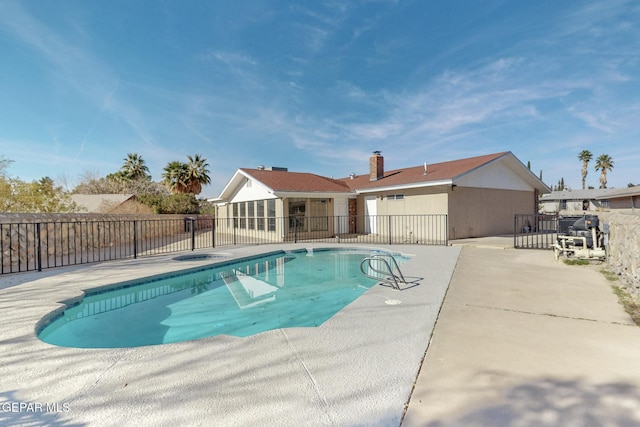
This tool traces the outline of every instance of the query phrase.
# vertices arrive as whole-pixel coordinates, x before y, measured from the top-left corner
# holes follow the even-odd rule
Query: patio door
[[[349,231],[348,226],[348,210],[347,199],[340,198],[336,198],[334,201],[334,209],[333,213],[334,219],[334,229],[336,234],[344,234]]]
[[[365,197],[365,229],[366,233],[376,234],[377,229],[376,231],[377,213],[377,203],[376,196]]]

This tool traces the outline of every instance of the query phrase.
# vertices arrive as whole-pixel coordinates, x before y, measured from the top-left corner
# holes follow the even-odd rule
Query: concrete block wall
[[[607,268],[618,276],[621,283],[632,294],[640,300],[640,213],[636,210],[627,210],[623,211],[591,211],[587,213],[597,215],[600,221],[601,230],[604,223],[609,224],[609,237],[607,251]],[[559,215],[583,215],[584,211],[561,211]]]
[[[610,228],[608,251],[608,257],[607,261],[609,270],[617,274],[630,293],[640,299],[640,215],[635,214],[609,213],[597,213],[602,220],[608,223]]]

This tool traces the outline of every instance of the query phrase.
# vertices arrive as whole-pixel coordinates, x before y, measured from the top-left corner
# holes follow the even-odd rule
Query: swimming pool
[[[326,250],[316,249],[276,253],[202,267],[195,271],[160,276],[138,281],[116,284],[106,289],[85,291],[85,296],[81,301],[66,302],[67,308],[59,315],[51,315],[45,318],[38,329],[38,336],[42,341],[59,346],[86,348],[112,348],[144,346],[192,340],[217,335],[229,335],[244,337],[270,330],[282,328],[319,326],[369,289],[376,281],[363,276],[360,270],[360,262],[375,251],[336,249]],[[407,258],[399,257],[400,263]]]

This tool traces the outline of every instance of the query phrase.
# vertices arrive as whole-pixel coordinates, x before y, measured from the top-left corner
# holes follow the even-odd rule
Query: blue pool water
[[[319,326],[366,291],[377,282],[363,276],[359,268],[360,262],[372,252],[341,250],[316,250],[309,253],[305,251],[281,253],[203,268],[195,272],[164,276],[145,281],[116,285],[110,290],[92,294],[90,290],[80,303],[69,307],[58,317],[41,330],[38,335],[42,341],[59,346],[86,348],[113,348],[143,346],[184,341],[224,334],[243,337],[278,328]]]

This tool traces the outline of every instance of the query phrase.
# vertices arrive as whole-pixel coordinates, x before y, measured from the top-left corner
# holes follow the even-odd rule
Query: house
[[[640,186],[634,186],[615,190],[606,195],[606,198],[596,198],[597,201],[601,203],[607,199],[609,206],[610,210],[629,210],[634,211],[638,208],[640,208]]]
[[[563,189],[565,190],[553,191],[540,197],[540,213],[547,214],[556,214],[562,211],[593,211],[601,209],[608,208],[608,202],[607,195],[612,191],[609,189],[587,189],[581,190]]]
[[[618,189],[614,188],[604,189],[565,190],[552,192],[544,195],[540,198],[540,209],[541,213],[558,213],[562,211],[597,211],[624,210],[626,209],[633,210],[640,207],[640,186]]]
[[[513,232],[514,215],[520,213],[536,213],[539,195],[551,190],[541,181],[510,152],[504,152],[445,162],[385,171],[382,153],[376,150],[369,159],[369,174],[353,175],[338,180],[309,173],[291,172],[284,168],[238,169],[216,200],[211,200],[217,204],[217,218],[226,219],[226,223],[235,233],[256,232],[273,233],[283,239],[292,231],[322,233],[327,236],[353,234],[380,233],[387,218],[401,216],[438,215],[445,217],[446,231],[449,239],[505,234]]]

